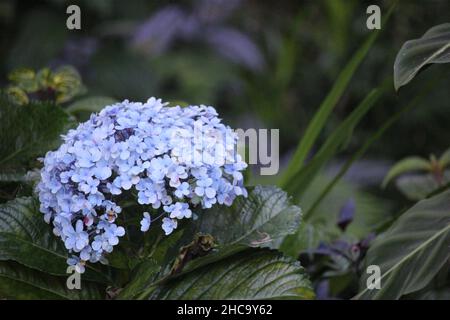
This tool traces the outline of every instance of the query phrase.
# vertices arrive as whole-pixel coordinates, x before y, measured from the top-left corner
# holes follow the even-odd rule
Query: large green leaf
[[[0,262],[0,298],[15,299],[100,299],[105,297],[104,289],[97,285],[83,280],[83,276],[81,276],[81,289],[68,289],[66,284],[67,278],[65,277],[57,277],[53,276],[27,268],[19,264],[12,262]],[[66,274],[67,277],[71,275]]]
[[[25,182],[29,181],[27,179],[25,170],[22,170],[19,169],[15,170],[10,170],[4,171],[0,170],[0,182]]]
[[[199,269],[186,275],[169,280],[159,285],[157,290],[153,292],[150,298],[155,299],[280,299],[314,299],[314,293],[308,279],[299,263],[276,252],[267,250],[254,249],[245,251],[218,262]]]
[[[287,194],[279,188],[272,186],[256,186],[249,193],[248,198],[238,197],[231,207],[218,206],[200,213],[198,219],[189,223],[180,240],[175,244],[171,241],[164,240],[157,245],[158,249],[150,258],[159,260],[162,266],[159,278],[167,277],[170,273],[172,265],[179,255],[180,248],[189,244],[194,238],[196,234],[211,234],[218,246],[207,255],[187,262],[178,273],[187,274],[197,269],[224,259],[250,247],[257,247],[278,249],[286,236],[295,232],[299,226],[301,215],[301,211],[299,207],[290,204]],[[120,295],[123,298],[131,298],[143,290],[152,286],[155,276],[152,272],[151,276],[142,272],[138,272],[142,266],[135,268],[136,275]],[[137,292],[128,287],[139,288]]]
[[[282,190],[273,186],[256,186],[249,193],[248,198],[238,197],[232,207],[219,206],[203,212],[197,221],[192,224],[190,229],[185,231],[181,244],[185,245],[193,239],[195,234],[211,234],[218,246],[207,256],[193,260],[185,265],[183,272],[187,272],[207,264],[212,263],[250,247],[279,249],[285,237],[296,232],[300,224],[301,216],[301,209],[297,206],[291,204],[288,195]],[[170,253],[168,257],[174,257]]]
[[[404,299],[427,300],[450,300],[450,264],[446,264],[438,273],[434,278],[427,286],[422,289],[411,294],[405,296]]]
[[[183,235],[184,229],[180,227],[169,236],[164,236],[161,230],[150,229],[144,241],[146,244],[150,242],[150,252],[146,253],[146,247],[145,244],[142,253],[145,258],[141,259],[138,258],[133,260],[128,257],[128,262],[132,271],[129,282],[122,288],[117,298],[120,299],[132,299],[138,296],[144,291],[151,287],[154,282],[170,273],[170,269],[179,252],[180,244],[179,246],[180,237]]]
[[[415,201],[421,200],[426,198],[434,192],[438,192],[441,188],[450,183],[450,170],[446,170],[443,174],[439,182],[433,174],[413,174],[400,177],[396,182],[396,186],[401,192],[404,195],[409,199]]]
[[[66,275],[67,266],[66,262],[67,256],[67,250],[65,249],[62,241],[54,236],[51,227],[44,222],[43,216],[39,211],[39,206],[38,201],[30,197],[19,198],[0,205],[0,260],[14,260],[28,267],[47,273],[55,275]],[[90,280],[108,283],[109,281],[106,274],[96,270],[97,266],[93,267],[88,264],[86,272],[82,275],[85,279]]]
[[[117,102],[117,100],[109,97],[97,96],[92,97],[87,97],[74,102],[67,107],[66,110],[67,111],[74,114],[81,112],[87,112],[91,113],[98,112],[106,106],[113,104]]]
[[[412,40],[405,42],[397,55],[394,65],[394,84],[396,90],[410,82],[426,65],[437,63],[450,63],[450,23],[444,23],[428,30],[421,38]]]
[[[278,249],[285,236],[294,233],[297,229],[300,223],[301,215],[301,209],[297,206],[291,204],[288,195],[282,190],[274,186],[256,186],[249,193],[247,198],[241,197],[237,197],[232,207],[218,206],[210,210],[206,210],[193,225],[193,231],[198,232],[211,234],[215,239],[219,246],[242,245],[254,247],[265,247],[273,249]]]
[[[407,299],[428,300],[444,300],[449,301],[450,299],[450,288],[446,287],[448,288],[441,288],[417,293],[407,297],[409,298]]]
[[[71,122],[68,115],[58,106],[52,103],[46,102],[33,102],[27,105],[20,106],[12,104],[6,97],[0,95],[0,166],[5,167],[17,167],[44,154],[58,145],[60,141],[60,134],[64,133],[72,123]]]
[[[147,259],[139,264],[134,270],[133,275],[131,279],[127,285],[122,289],[117,298],[120,299],[132,299],[136,297],[146,290],[151,284],[157,280],[157,277],[161,267],[156,260],[152,259]]]
[[[292,257],[298,257],[300,253],[308,251],[318,247],[322,242],[330,242],[332,238],[336,238],[340,235],[334,231],[333,235],[333,226],[330,222],[331,228],[326,229],[328,226],[318,223],[316,224],[308,222],[303,222],[299,229],[297,230],[296,234],[286,237],[284,241],[280,250],[285,254]]]
[[[377,265],[381,268],[381,289],[370,290],[365,286],[369,274],[363,274],[361,281],[361,292],[354,298],[361,299],[396,299],[424,288],[447,262],[450,257],[450,192],[448,191],[428,199],[421,201],[406,212],[395,222],[389,230],[374,241],[366,256],[366,266]]]

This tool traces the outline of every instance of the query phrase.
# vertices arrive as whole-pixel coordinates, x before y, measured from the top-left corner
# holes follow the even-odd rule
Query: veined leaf
[[[408,296],[408,299],[425,300],[442,300],[449,301],[450,299],[450,288],[441,288],[437,289],[433,289],[422,292]]]
[[[247,198],[237,197],[231,207],[217,206],[200,213],[198,220],[193,222],[189,228],[185,231],[178,245],[173,248],[176,250],[190,243],[197,233],[212,235],[218,247],[209,255],[195,260],[187,266],[196,266],[215,261],[240,251],[248,247],[278,249],[286,236],[295,233],[300,224],[301,216],[301,210],[298,206],[292,205],[286,192],[274,186],[255,186],[249,193]],[[172,262],[178,251],[172,251],[166,258],[166,262]]]
[[[447,264],[442,268],[434,278],[427,286],[420,290],[408,295],[404,297],[407,300],[413,299],[416,300],[450,300],[450,264]]]
[[[434,27],[428,30],[421,38],[412,40],[405,42],[397,55],[394,65],[394,84],[397,91],[403,86],[410,82],[426,65],[437,63],[450,63],[450,23],[446,23]]]
[[[433,174],[419,174],[407,175],[403,176],[396,180],[396,185],[403,195],[405,195],[408,199],[416,201],[421,200],[426,198],[434,192],[438,192],[440,188],[444,187],[446,184],[450,183],[450,171],[448,170],[442,174],[441,180],[442,181],[438,182]]]
[[[58,106],[48,102],[33,102],[27,105],[20,106],[12,104],[6,97],[0,95],[0,166],[11,168],[17,167],[44,154],[58,145],[60,141],[60,134],[66,131],[70,125],[72,125],[68,115]]]
[[[0,261],[13,260],[31,268],[54,275],[66,275],[67,265],[66,261],[67,257],[67,250],[65,249],[62,241],[52,234],[52,228],[44,222],[42,214],[39,211],[39,206],[38,201],[30,197],[26,198],[19,198],[0,205]],[[109,283],[107,276],[88,265],[82,277],[87,280]]]
[[[193,232],[198,232],[211,234],[215,239],[219,246],[240,245],[255,247],[265,247],[273,249],[278,249],[285,236],[294,233],[300,224],[301,214],[301,209],[297,206],[291,204],[288,195],[282,190],[273,186],[256,186],[249,193],[248,198],[240,197],[236,198],[231,207],[219,206],[207,211],[203,212],[193,227]]]
[[[0,171],[0,182],[22,182],[27,181],[26,174],[25,170],[19,170],[21,169],[16,170]]]
[[[151,259],[147,259],[137,266],[134,270],[133,275],[130,281],[123,289],[119,294],[117,298],[120,299],[132,299],[142,293],[147,287],[151,283],[155,281],[159,271],[160,271],[161,267],[155,260]]]
[[[325,242],[330,239],[329,231],[322,225],[318,224],[316,225],[312,223],[308,222],[304,222],[297,231],[296,234],[286,237],[280,250],[285,254],[292,257],[298,257],[300,253],[316,248],[321,242]]]
[[[240,197],[236,198],[234,203],[231,207],[217,206],[204,212],[200,213],[197,221],[192,221],[190,228],[186,229],[179,243],[168,248],[164,259],[158,256],[158,260],[164,262],[159,275],[159,279],[170,277],[170,270],[179,254],[180,248],[190,243],[197,233],[208,234],[213,237],[218,246],[207,255],[189,261],[177,272],[177,276],[181,276],[214,263],[221,263],[226,259],[250,247],[257,247],[278,249],[286,235],[294,233],[300,224],[301,212],[299,207],[290,204],[287,194],[279,188],[271,186],[257,186],[249,192],[248,198]],[[155,279],[153,273],[150,278],[143,273],[139,272],[125,289],[127,294],[119,297],[130,298],[138,293],[128,290],[128,286],[148,290],[154,285]]]
[[[404,295],[412,293],[425,287],[434,277],[448,260],[450,256],[450,192],[447,191],[431,198],[419,202],[405,213],[394,223],[390,229],[376,239],[367,253],[365,265],[378,265],[381,270],[381,290],[368,290],[366,286],[367,279],[370,275],[364,274],[361,279],[361,292],[354,298],[359,299],[399,299]]]
[[[427,171],[431,170],[431,166],[430,162],[425,159],[418,157],[408,157],[396,163],[389,171],[383,181],[382,186],[385,187],[391,180],[400,175],[407,172],[416,171]]]
[[[0,298],[15,299],[88,299],[101,299],[105,297],[104,289],[97,285],[86,281],[81,280],[81,288],[72,290],[68,289],[66,284],[67,278],[71,274],[66,274],[67,277],[59,277],[53,276],[27,268],[19,264],[12,262],[6,262],[0,261]],[[82,274],[80,279],[83,279]]]
[[[84,98],[74,102],[67,107],[66,110],[71,113],[74,114],[81,112],[87,112],[91,113],[98,112],[106,106],[113,104],[117,102],[117,100],[109,97],[95,96],[97,97],[90,97]]]
[[[160,284],[150,297],[152,299],[169,299],[173,300],[184,299],[311,299],[315,297],[309,281],[298,261],[285,257],[275,251],[253,249],[244,251],[221,261],[196,270],[181,277]]]

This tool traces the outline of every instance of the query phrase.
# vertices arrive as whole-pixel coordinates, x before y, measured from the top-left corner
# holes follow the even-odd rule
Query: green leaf
[[[38,90],[39,86],[38,82],[36,79],[36,74],[33,69],[25,68],[20,68],[13,71],[8,75],[8,79],[12,82],[14,82],[16,86],[22,89],[26,92],[33,92]]]
[[[26,176],[26,172],[23,170],[12,170],[4,171],[0,170],[0,182],[23,182],[28,181]]]
[[[280,182],[280,186],[285,186],[287,181],[292,175],[301,169],[307,156],[323,128],[324,127],[329,116],[347,88],[355,72],[366,56],[378,36],[380,31],[379,30],[372,32],[372,33],[358,50],[340,73],[331,90],[318,109],[313,118],[310,122]],[[385,21],[386,23],[395,7],[396,2],[394,2],[386,16]]]
[[[30,197],[19,198],[0,205],[0,261],[13,260],[18,262],[26,266],[43,272],[55,275],[66,275],[67,265],[66,261],[67,257],[67,251],[64,246],[62,241],[54,236],[51,227],[44,222],[43,216],[39,211],[39,206],[38,201]],[[107,276],[90,265],[87,265],[86,271],[82,276],[87,280],[109,283]]]
[[[442,300],[449,301],[450,299],[450,288],[441,288],[437,289],[433,289],[422,292],[421,291],[416,294],[412,294],[411,296],[408,296],[408,299],[425,300]]]
[[[211,235],[214,239],[218,246],[210,253],[205,256],[188,261],[178,273],[179,275],[186,274],[205,266],[222,260],[250,247],[257,247],[278,249],[286,236],[295,232],[299,226],[301,215],[301,211],[299,207],[290,204],[287,194],[279,188],[272,186],[256,186],[249,193],[247,198],[237,197],[231,207],[217,206],[200,213],[197,221],[192,221],[184,232],[178,244],[174,244],[170,241],[164,240],[162,245],[157,244],[158,248],[151,258],[155,258],[163,265],[158,278],[162,279],[170,275],[172,265],[178,256],[180,248],[189,244],[198,233]],[[128,286],[138,287],[142,290],[150,288],[154,279],[150,279],[142,272],[136,271],[136,275]],[[119,297],[129,298],[139,293],[125,288],[127,292]],[[166,251],[161,255],[161,247]],[[141,270],[139,265],[136,270]]]
[[[136,261],[136,265],[130,265],[131,272],[132,276],[130,280],[122,289],[117,298],[120,299],[132,299],[140,294],[151,286],[154,282],[158,280],[158,276],[163,276],[163,271],[169,272],[172,263],[178,253],[180,236],[181,237],[184,231],[182,227],[178,227],[170,236],[162,236],[162,231],[160,230],[150,229],[146,236],[149,235],[151,245],[150,252],[144,254],[145,258],[140,260],[128,258],[129,265]],[[149,239],[144,240],[147,243]],[[144,247],[144,252],[146,251]]]
[[[425,159],[418,157],[408,157],[396,163],[389,171],[383,181],[382,186],[386,187],[389,182],[393,179],[402,174],[413,171],[428,171],[432,170],[430,162]]]
[[[450,183],[450,171],[447,170],[442,176],[440,183],[437,181],[435,176],[431,174],[425,174],[407,175],[400,178],[396,181],[396,185],[403,195],[405,195],[408,199],[416,201],[426,198],[431,194],[448,183]]]
[[[345,231],[345,236],[354,239],[361,239],[366,237],[369,233],[376,232],[378,228],[384,225],[392,219],[389,201],[380,198],[346,181],[339,181],[336,186],[327,196],[326,201],[322,201],[315,211],[315,213],[306,220],[302,217],[302,222],[298,230],[295,234],[286,237],[280,250],[287,255],[294,257],[298,257],[299,253],[317,248],[322,243],[330,243],[342,236],[342,231],[337,224],[339,219],[340,211],[351,198],[355,204],[355,210],[353,219]],[[320,173],[314,180],[301,196],[300,203],[305,213],[308,212],[311,207],[315,202],[318,196],[322,191],[324,186],[329,184],[332,178]]]
[[[137,266],[134,270],[133,275],[131,279],[118,295],[117,299],[132,299],[141,294],[144,290],[148,288],[148,285],[154,282],[161,268],[157,261],[152,259],[147,259]]]
[[[378,265],[381,270],[381,290],[369,290],[366,286],[366,280],[369,275],[364,273],[361,279],[361,292],[354,298],[359,299],[397,299],[405,295],[422,289],[429,283],[450,258],[450,192],[445,192],[429,199],[423,200],[404,213],[388,230],[374,241],[366,256],[365,265]]]
[[[450,63],[450,23],[444,23],[428,30],[421,38],[412,40],[405,42],[397,55],[394,65],[394,86],[397,91],[403,86],[410,82],[426,65],[437,63]]]
[[[149,297],[152,299],[224,299],[313,299],[314,295],[311,285],[303,269],[298,261],[285,257],[275,251],[253,249],[245,251],[218,262],[199,269],[186,275],[172,279],[158,286],[157,290]]]
[[[82,83],[81,77],[77,70],[71,66],[61,66],[52,73],[50,73],[51,77],[50,86],[56,90],[56,103],[62,103],[67,102],[77,95],[81,94],[84,90]]]
[[[296,234],[286,237],[285,241],[284,241],[280,250],[285,254],[292,257],[298,257],[301,252],[304,252],[318,247],[321,242],[326,242],[330,239],[329,231],[323,225],[304,222],[297,231]]]
[[[190,224],[189,228],[185,230],[180,242],[175,249],[190,243],[196,234],[211,234],[218,246],[216,250],[211,254],[196,261],[196,266],[199,262],[216,261],[221,258],[250,247],[278,249],[286,236],[295,233],[300,224],[301,216],[301,209],[297,206],[291,204],[288,195],[282,190],[274,186],[255,186],[249,193],[247,198],[237,197],[231,207],[221,206],[216,206],[200,213],[198,219]],[[173,252],[168,254],[170,262],[175,258]]]
[[[65,110],[73,114],[76,114],[80,112],[86,112],[93,113],[98,112],[106,106],[112,104],[117,103],[117,100],[109,97],[95,96],[97,97],[87,97],[74,102],[67,107]]]
[[[404,297],[407,300],[415,299],[416,300],[450,300],[450,264],[446,264],[438,273],[434,278],[427,286],[420,290],[408,295]]]
[[[450,163],[450,148],[443,153],[439,159],[439,164],[442,168],[446,168]]]
[[[300,224],[301,214],[301,209],[297,206],[291,204],[288,195],[282,190],[274,186],[256,186],[249,193],[248,198],[240,197],[236,198],[231,207],[221,206],[217,206],[200,214],[199,218],[193,226],[192,233],[198,232],[210,234],[214,237],[219,246],[241,245],[255,247],[265,247],[273,249],[278,249],[285,236],[294,233]]]
[[[68,128],[72,124],[67,114],[58,106],[48,102],[33,102],[27,105],[20,106],[12,104],[6,97],[0,95],[0,165],[8,168],[19,167],[27,162],[45,154],[48,151],[58,146],[60,142],[60,134],[65,132]]]
[[[101,299],[105,297],[104,289],[97,285],[83,280],[83,275],[81,275],[81,288],[72,290],[68,289],[66,284],[67,278],[71,274],[66,274],[66,277],[57,277],[53,276],[27,268],[19,264],[12,262],[0,262],[0,298],[13,299],[90,299]]]
[[[325,165],[327,161],[343,148],[352,136],[354,128],[374,105],[381,95],[382,91],[374,89],[366,97],[336,129],[327,139],[315,156],[308,164],[303,167],[295,174],[293,174],[286,184],[286,190],[295,197],[297,197],[302,194],[305,189],[312,181],[321,168]]]

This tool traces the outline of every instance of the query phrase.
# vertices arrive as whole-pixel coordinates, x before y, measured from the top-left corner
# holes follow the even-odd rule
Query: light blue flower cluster
[[[37,187],[42,210],[47,223],[53,222],[55,234],[62,238],[71,255],[67,262],[83,273],[85,262],[106,262],[105,255],[111,252],[125,233],[125,228],[116,224],[116,219],[121,213],[120,200],[125,198],[137,201],[143,207],[143,218],[140,223],[142,232],[147,231],[154,222],[149,211],[156,213],[157,219],[162,217],[162,228],[167,236],[177,227],[178,219],[191,218],[197,208],[210,208],[215,204],[231,205],[235,197],[241,195],[246,196],[247,192],[243,185],[242,171],[247,165],[236,152],[237,136],[228,126],[222,124],[214,108],[205,106],[168,107],[158,99],[151,98],[145,103],[140,103],[125,101],[106,107],[63,137],[65,141],[58,150],[46,154],[40,182]]]

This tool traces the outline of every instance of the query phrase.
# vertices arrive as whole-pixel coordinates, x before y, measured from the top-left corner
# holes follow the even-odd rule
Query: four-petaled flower
[[[143,214],[143,218],[140,223],[141,224],[141,228],[140,230],[144,232],[148,231],[149,228],[151,223],[151,218],[149,213],[148,212],[144,212]]]

